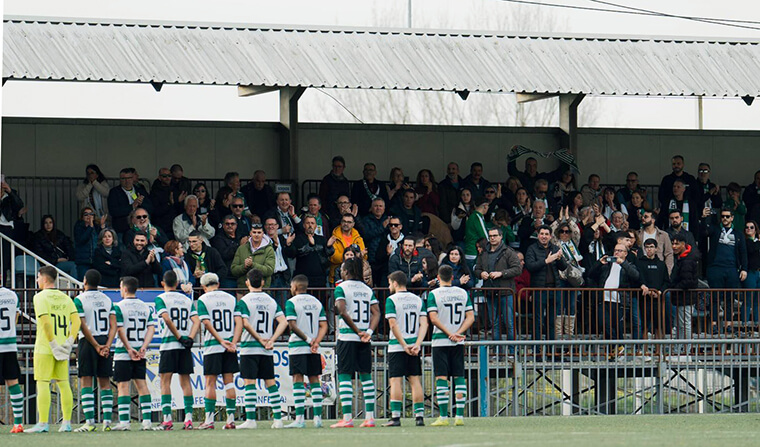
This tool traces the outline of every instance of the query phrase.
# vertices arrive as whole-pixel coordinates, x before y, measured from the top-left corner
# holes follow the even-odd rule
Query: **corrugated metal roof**
[[[482,32],[453,32],[363,29],[308,28],[242,25],[140,24],[68,19],[31,19],[9,18],[4,21],[3,78],[47,80],[175,83],[180,84],[277,86],[488,92],[545,93],[582,93],[596,95],[716,96],[721,97],[760,96],[760,42],[689,38],[555,36],[549,35],[514,36]]]

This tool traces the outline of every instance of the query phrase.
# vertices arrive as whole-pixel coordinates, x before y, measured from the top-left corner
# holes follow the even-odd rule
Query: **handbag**
[[[568,259],[564,251],[562,255],[568,265],[564,270],[559,270],[559,275],[561,279],[566,281],[573,287],[580,287],[584,285],[583,271],[576,265]]]

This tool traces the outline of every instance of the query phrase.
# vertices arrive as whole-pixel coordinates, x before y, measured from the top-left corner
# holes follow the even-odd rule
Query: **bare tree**
[[[471,93],[465,102],[454,92],[418,92],[375,90],[329,90],[332,101],[324,95],[313,94],[304,96],[301,108],[304,120],[335,121],[344,122],[353,118],[343,108],[350,110],[361,122],[374,123],[514,126],[557,126],[559,122],[558,99],[554,98],[522,104],[518,103],[515,94]],[[523,5],[511,4],[497,8],[492,1],[484,2],[475,2],[459,28],[487,30],[508,34],[556,31],[567,27],[560,19],[549,10]],[[375,25],[381,27],[398,27],[400,23],[406,25],[406,10],[400,7],[398,2],[389,2],[388,6],[373,10]],[[414,15],[414,28],[453,29],[451,17],[443,11],[430,15]],[[598,104],[586,98],[579,109],[579,125],[592,126],[599,111]]]

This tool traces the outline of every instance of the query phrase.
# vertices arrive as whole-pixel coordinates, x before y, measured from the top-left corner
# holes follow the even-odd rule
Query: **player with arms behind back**
[[[101,275],[97,270],[91,269],[86,271],[83,282],[85,291],[73,299],[81,321],[81,331],[79,336],[78,355],[78,375],[80,379],[81,393],[81,404],[86,420],[85,424],[75,430],[77,432],[88,432],[95,431],[95,398],[93,388],[93,377],[97,377],[103,417],[103,431],[109,431],[111,427],[111,421],[113,410],[113,393],[110,382],[113,368],[113,361],[110,351],[116,332],[116,325],[111,324],[111,314],[113,306],[110,297],[97,290],[101,280]]]
[[[23,393],[19,384],[20,370],[17,354],[17,332],[16,332],[18,317],[20,313],[18,296],[12,291],[4,287],[0,287],[0,385],[5,385],[10,399],[13,416],[13,426],[10,433],[23,433]]]
[[[122,300],[115,304],[112,313],[115,318],[118,336],[115,347],[114,364],[114,380],[117,384],[119,396],[118,400],[119,424],[113,427],[114,431],[130,431],[130,406],[131,402],[130,381],[134,382],[138,393],[142,419],[141,430],[151,430],[151,395],[146,382],[146,375],[147,371],[146,358],[147,349],[153,338],[155,331],[155,318],[153,310],[144,302],[136,297],[139,282],[137,278],[129,276],[121,277],[120,290]]]
[[[198,314],[205,330],[203,338],[203,361],[205,388],[205,421],[198,428],[203,430],[214,429],[214,416],[216,404],[216,383],[218,376],[222,375],[226,397],[225,401],[227,413],[227,421],[223,429],[235,429],[236,395],[232,376],[239,371],[236,346],[233,342],[234,332],[234,317],[237,298],[219,289],[220,285],[218,276],[213,273],[207,273],[201,276],[200,283],[205,293],[197,301]]]
[[[428,325],[426,307],[422,299],[416,295],[407,291],[407,277],[402,271],[394,271],[388,277],[391,295],[386,300],[385,315],[391,329],[388,348],[388,359],[390,383],[390,398],[391,420],[384,426],[401,426],[400,419],[403,406],[403,378],[408,378],[411,388],[414,412],[417,426],[424,426],[424,395],[420,379],[422,374],[420,354],[422,343],[427,333]]]
[[[287,327],[287,322],[280,307],[274,299],[262,290],[264,283],[263,271],[254,268],[246,273],[246,285],[249,291],[237,304],[235,315],[235,332],[233,344],[240,342],[240,372],[245,384],[245,401],[246,421],[236,428],[247,429],[255,429],[257,425],[256,420],[256,407],[257,399],[256,380],[263,379],[268,392],[274,420],[272,428],[283,428],[281,417],[281,400],[274,372],[274,343],[284,332]]]
[[[286,428],[304,428],[304,406],[305,400],[304,377],[308,378],[313,404],[315,428],[322,428],[322,405],[323,395],[320,380],[322,372],[322,364],[319,346],[328,329],[325,312],[321,303],[313,296],[306,293],[308,286],[308,278],[304,275],[297,275],[291,281],[290,289],[293,296],[286,303],[285,313],[290,327],[291,333],[288,344],[290,357],[290,373],[293,378],[294,398],[297,419]]]
[[[172,405],[171,386],[173,374],[179,374],[179,381],[183,394],[183,403],[185,415],[183,429],[192,430],[193,396],[190,375],[193,371],[193,364],[192,351],[193,341],[200,327],[200,321],[194,308],[192,298],[182,293],[176,291],[179,281],[176,273],[171,269],[164,273],[162,281],[164,292],[155,299],[156,311],[159,318],[159,328],[161,337],[159,370],[161,389],[161,404],[163,419],[160,429],[171,430],[173,426],[171,409]]]
[[[463,418],[467,394],[467,388],[464,376],[464,347],[465,333],[474,322],[474,314],[472,304],[468,294],[465,290],[451,285],[453,273],[451,266],[443,265],[438,269],[438,279],[440,283],[440,287],[429,292],[427,307],[428,316],[434,327],[432,338],[433,368],[436,379],[436,397],[439,405],[440,417],[431,426],[448,426],[449,385],[448,378],[452,376],[455,386],[456,401],[455,408],[456,413],[455,426],[464,425]]]
[[[51,403],[51,394],[50,387],[51,381],[55,381],[58,388],[63,420],[58,432],[70,432],[73,407],[73,397],[69,381],[69,365],[70,355],[74,342],[74,337],[79,333],[80,319],[72,299],[55,287],[58,275],[57,270],[50,266],[44,266],[38,270],[37,281],[41,291],[33,297],[35,314],[37,319],[37,329],[34,354],[34,374],[37,387],[37,403],[39,422],[26,432],[33,433],[49,433],[49,415]]]
[[[339,394],[344,418],[330,428],[346,428],[353,427],[352,410],[353,389],[352,384],[354,374],[358,373],[363,392],[365,404],[365,420],[360,426],[365,427],[374,427],[375,388],[371,375],[371,339],[380,319],[380,312],[378,302],[372,290],[363,281],[363,268],[361,259],[352,258],[345,260],[341,267],[341,276],[345,280],[335,287],[334,293],[336,313],[340,316],[336,352],[338,363]]]

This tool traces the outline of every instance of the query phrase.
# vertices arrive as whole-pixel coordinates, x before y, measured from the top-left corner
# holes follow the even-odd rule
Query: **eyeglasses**
[[[488,237],[491,238],[496,238],[500,236],[501,235],[495,234],[489,234]]]
[[[235,222],[226,222],[225,221],[224,226],[235,226],[238,224]]]
[[[352,202],[348,201],[340,201],[336,203],[339,205],[348,205]]]
[[[355,222],[351,221],[342,220],[341,223],[344,224],[352,224]]]
[[[163,178],[170,178],[171,176],[171,174],[160,174],[160,177]]]
[[[83,213],[83,216],[94,216],[95,214],[91,212],[87,212]]]
[[[560,230],[559,233],[562,234],[570,234],[571,232],[570,230],[564,229],[565,230]]]
[[[195,192],[200,193],[205,193],[206,191],[206,189],[199,189]]]
[[[135,218],[138,219],[142,220],[144,219],[148,219],[148,215],[136,215]]]
[[[230,206],[233,208],[244,208],[244,205],[242,204],[234,204]]]
[[[699,168],[698,173],[708,173],[711,171],[708,169],[700,169]]]

